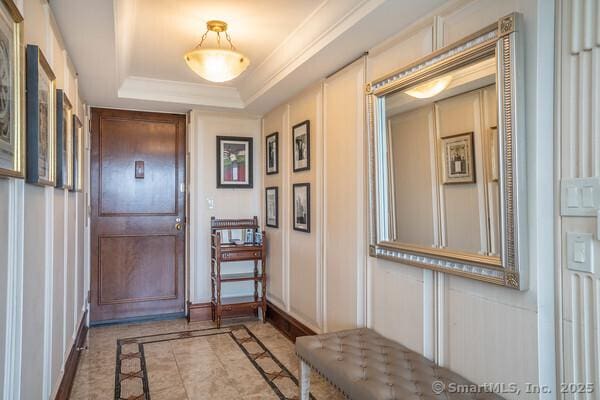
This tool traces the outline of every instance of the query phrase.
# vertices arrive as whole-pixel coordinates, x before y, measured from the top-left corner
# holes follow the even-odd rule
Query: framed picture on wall
[[[217,188],[253,188],[253,172],[252,168],[253,164],[253,139],[249,137],[240,137],[218,136],[217,139]]]
[[[2,0],[0,4],[0,144],[0,176],[10,176],[20,178],[25,177],[25,131],[24,114],[25,84],[23,77],[23,57],[20,51],[23,34],[23,18],[18,9],[12,0]]]
[[[267,187],[265,190],[266,221],[266,227],[278,228],[278,219],[279,215],[278,210],[278,187]]]
[[[73,166],[74,162],[73,147],[73,130],[71,125],[73,120],[72,115],[72,106],[69,100],[63,90],[57,88],[56,93],[56,183],[56,187],[69,189],[73,189]]]
[[[474,151],[473,144],[473,132],[466,133],[442,138],[442,146],[443,184],[465,183],[475,183],[475,177]]]
[[[310,121],[306,120],[292,127],[292,138],[293,160],[293,171],[296,172],[304,171],[310,169]]]
[[[83,142],[84,138],[83,133],[83,125],[77,115],[72,115],[72,136],[73,150],[72,154],[73,160],[73,184],[72,191],[83,191]]]
[[[279,160],[278,155],[279,153],[278,132],[276,132],[271,134],[266,137],[266,175],[278,174]]]
[[[310,208],[310,184],[308,183],[293,184],[293,229],[299,231],[306,232],[310,232],[310,221],[311,217]]]
[[[27,70],[26,77],[27,147],[27,182],[40,185],[55,186],[56,181],[55,168],[56,142],[55,119],[55,76],[41,50],[36,45],[28,45],[26,51]]]

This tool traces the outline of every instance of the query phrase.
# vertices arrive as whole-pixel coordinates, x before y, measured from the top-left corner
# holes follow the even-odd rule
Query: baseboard
[[[90,327],[95,327],[107,325],[131,324],[167,320],[185,318],[185,312],[178,312],[176,313],[161,314],[153,315],[127,318],[111,320],[105,320],[90,322]]]
[[[212,320],[211,303],[194,303],[188,302],[188,313],[187,317],[189,322],[197,322],[210,321]],[[257,310],[243,309],[237,309],[233,308],[235,309],[229,311],[223,310],[223,319],[232,318],[250,316],[257,316]]]
[[[292,341],[295,342],[296,338],[300,336],[305,336],[316,335],[316,333],[312,330],[285,312],[270,302],[267,302],[267,308],[266,319],[274,326]]]
[[[54,400],[65,400],[69,399],[78,366],[80,355],[80,348],[82,348],[85,342],[88,328],[86,324],[87,318],[87,311],[85,311],[80,323],[77,334],[70,351],[64,367],[64,373]]]

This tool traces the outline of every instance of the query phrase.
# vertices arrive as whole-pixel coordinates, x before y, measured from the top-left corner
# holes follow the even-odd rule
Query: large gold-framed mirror
[[[520,16],[515,13],[504,17],[494,24],[395,72],[375,80],[367,85],[369,147],[370,255],[403,263],[451,273],[522,290],[527,288],[525,232],[526,211],[525,164],[525,145],[522,123],[521,62],[518,26]]]

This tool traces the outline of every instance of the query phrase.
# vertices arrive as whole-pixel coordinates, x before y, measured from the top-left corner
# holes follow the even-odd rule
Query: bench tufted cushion
[[[452,382],[462,385],[470,385],[471,383],[457,374],[439,366],[417,353],[378,334],[372,330],[364,328],[313,336],[298,337],[296,343],[296,352],[299,357],[336,386],[349,398],[355,400],[385,400],[466,399],[473,400],[502,399],[498,395],[490,393],[469,394],[445,392],[437,396],[432,389],[432,384],[436,381],[441,381],[447,386]]]

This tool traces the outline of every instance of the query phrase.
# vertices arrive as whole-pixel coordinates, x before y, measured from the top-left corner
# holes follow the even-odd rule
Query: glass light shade
[[[448,87],[448,86],[452,80],[452,76],[448,75],[440,78],[429,81],[414,87],[403,92],[413,97],[423,99],[432,97],[438,94]]]
[[[238,76],[248,67],[250,63],[249,59],[240,53],[227,49],[220,49],[200,48],[198,47],[184,55],[184,57],[190,69],[205,79],[214,82],[223,82],[231,80]]]

